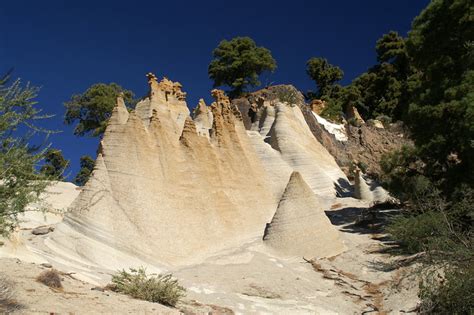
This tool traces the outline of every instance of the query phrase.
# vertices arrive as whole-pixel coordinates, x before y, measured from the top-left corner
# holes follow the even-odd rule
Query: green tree
[[[214,81],[214,88],[225,85],[231,87],[228,93],[230,97],[236,97],[240,95],[250,86],[258,86],[261,84],[259,80],[259,75],[266,71],[274,71],[276,68],[276,62],[272,56],[270,50],[263,47],[258,47],[254,41],[248,37],[236,37],[229,41],[225,40],[221,41],[218,46],[213,52],[213,59],[209,65],[208,70],[209,77]]]
[[[319,58],[313,57],[307,61],[306,67],[306,71],[310,78],[316,82],[318,89],[318,93],[314,96],[321,99],[325,97],[330,97],[333,92],[334,84],[342,79],[344,74],[342,70],[338,67],[330,64],[325,58]]]
[[[473,184],[474,180],[474,53],[474,22],[472,0],[435,0],[414,20],[412,29],[409,33],[407,44],[408,53],[417,73],[410,78],[413,92],[407,120],[421,158],[427,165],[427,170],[433,181],[443,181],[443,190],[448,193],[462,183]]]
[[[382,166],[386,174],[388,186],[405,204],[405,211],[389,226],[388,231],[402,246],[406,253],[424,253],[422,263],[428,267],[423,275],[420,287],[421,314],[474,314],[474,209],[474,168],[474,53],[474,25],[472,0],[433,0],[414,21],[405,45],[411,69],[407,84],[410,98],[406,119],[416,146],[393,153],[384,159]],[[441,268],[442,282],[435,276],[434,268]]]
[[[18,215],[24,212],[27,205],[39,201],[40,195],[48,185],[47,177],[37,172],[36,167],[43,157],[44,152],[36,146],[28,145],[31,138],[35,133],[47,131],[37,127],[36,123],[40,120],[51,116],[40,115],[40,111],[36,106],[36,99],[38,88],[28,85],[22,86],[20,80],[9,83],[9,75],[0,79],[0,208],[0,234],[7,235],[18,225]]]
[[[106,84],[102,83],[97,83],[88,88],[84,93],[72,96],[70,100],[64,103],[66,108],[65,123],[71,125],[75,124],[74,135],[81,136],[89,135],[94,137],[101,136],[104,132],[109,118],[115,105],[117,96],[123,93],[125,103],[128,108],[134,103],[134,93],[123,88],[119,85],[115,83]]]
[[[400,63],[400,64],[408,62],[408,56],[406,50],[406,43],[404,38],[394,31],[390,31],[389,33],[385,34],[379,39],[377,40],[376,45],[377,61],[381,63],[385,62],[396,63]]]
[[[365,119],[375,118],[380,115],[385,115],[397,120],[405,118],[408,107],[409,86],[408,81],[408,77],[412,74],[412,70],[406,48],[406,40],[397,33],[392,31],[380,38],[376,44],[377,59],[378,63],[354,80],[352,84],[360,91],[361,95],[358,104],[358,110]]]
[[[91,175],[95,165],[95,161],[94,160],[91,156],[85,155],[80,158],[80,167],[81,167],[78,173],[75,178],[75,183],[80,186],[83,186],[88,180]]]
[[[44,156],[45,164],[41,167],[40,171],[47,176],[53,178],[60,180],[64,180],[64,170],[69,166],[69,161],[64,158],[61,151],[56,149],[51,148],[46,151]]]

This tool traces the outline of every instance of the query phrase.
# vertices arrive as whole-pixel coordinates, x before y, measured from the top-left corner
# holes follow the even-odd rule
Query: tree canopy
[[[104,132],[109,118],[115,105],[117,96],[123,93],[125,103],[129,108],[134,102],[134,95],[132,91],[127,90],[115,83],[106,84],[104,83],[98,83],[93,85],[81,94],[73,95],[69,101],[65,102],[66,112],[64,120],[66,124],[71,125],[75,124],[74,134],[78,136],[83,136],[88,135],[94,137],[101,136]]]
[[[261,84],[259,80],[259,75],[266,71],[274,71],[276,68],[276,62],[272,56],[270,50],[257,46],[254,40],[248,37],[236,37],[229,41],[224,40],[219,43],[218,47],[214,49],[213,54],[214,58],[209,65],[208,70],[209,77],[214,81],[214,88],[225,85],[230,87],[229,96],[234,97],[238,96],[250,86],[258,86]]]
[[[55,179],[62,180],[64,179],[64,172],[69,165],[69,161],[65,159],[61,151],[61,150],[50,148],[45,152],[44,157],[45,164],[41,167],[40,171],[47,176]]]
[[[306,71],[309,76],[316,82],[318,88],[318,92],[315,97],[322,98],[327,97],[331,95],[332,89],[335,83],[341,80],[344,74],[342,70],[338,67],[331,64],[324,58],[319,58],[313,57],[307,61],[306,67]]]
[[[7,235],[17,226],[19,214],[23,212],[28,205],[39,200],[41,194],[48,185],[48,177],[35,171],[45,152],[37,146],[33,146],[28,143],[33,135],[39,132],[48,132],[37,126],[37,122],[50,116],[40,114],[40,110],[37,108],[35,99],[39,89],[29,85],[22,85],[20,79],[9,83],[10,75],[0,78],[0,199],[0,234]]]
[[[88,180],[91,175],[95,165],[95,161],[94,160],[91,156],[85,155],[80,158],[80,169],[78,173],[75,178],[75,183],[80,186],[83,186]]]
[[[443,187],[448,191],[463,182],[473,185],[474,181],[474,29],[473,7],[471,0],[435,0],[414,20],[412,29],[409,33],[407,44],[408,53],[417,72],[409,79],[413,90],[407,119],[420,155],[427,164],[428,169],[434,180],[444,182]]]

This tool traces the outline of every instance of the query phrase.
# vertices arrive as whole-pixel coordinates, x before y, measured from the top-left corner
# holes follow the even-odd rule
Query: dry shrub
[[[39,282],[51,288],[56,289],[62,289],[61,277],[59,272],[54,269],[50,269],[52,270],[47,270],[41,273],[36,279]]]
[[[0,313],[8,313],[20,307],[20,306],[15,299],[15,292],[13,284],[8,279],[1,275],[0,276]]]
[[[118,272],[112,276],[112,285],[107,287],[114,289],[114,291],[126,294],[138,299],[146,300],[152,302],[157,302],[165,305],[174,306],[178,303],[181,298],[185,296],[186,289],[180,285],[176,279],[173,279],[171,274],[157,275],[147,275],[145,268],[141,267],[137,269],[130,268],[130,272],[123,270]]]

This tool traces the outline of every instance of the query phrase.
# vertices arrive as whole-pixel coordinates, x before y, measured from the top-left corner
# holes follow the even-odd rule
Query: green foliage
[[[399,63],[403,62],[407,62],[408,55],[407,57],[405,40],[398,33],[394,31],[390,31],[388,34],[384,34],[376,43],[377,61],[382,62],[395,62]]]
[[[229,96],[236,97],[242,94],[248,86],[260,86],[259,75],[265,71],[274,71],[276,68],[276,62],[273,58],[270,51],[263,47],[258,47],[254,41],[248,37],[236,37],[229,41],[225,40],[221,41],[218,46],[213,52],[213,59],[209,65],[208,70],[209,77],[214,81],[214,87],[225,85],[230,87]]]
[[[40,172],[53,179],[61,180],[65,179],[63,175],[65,170],[69,165],[69,161],[64,158],[61,151],[56,149],[51,148],[46,151],[44,156],[45,164],[41,167]]]
[[[298,96],[298,92],[296,89],[292,89],[288,88],[282,89],[281,88],[276,91],[276,96],[281,102],[285,102],[290,105],[294,105],[298,103],[299,100]]]
[[[310,78],[315,81],[318,87],[318,92],[315,96],[321,99],[324,97],[329,97],[333,92],[332,90],[335,83],[341,80],[344,74],[342,70],[338,67],[330,64],[325,58],[319,58],[313,57],[307,61],[306,67],[306,71]]]
[[[360,96],[360,92],[358,89],[351,85],[345,87],[335,84],[329,90],[329,94],[323,96],[320,98],[326,102],[326,106],[322,112],[321,116],[331,121],[338,122],[338,123],[342,122],[343,113],[349,108],[358,104]],[[358,123],[354,120],[355,124]]]
[[[447,270],[444,277],[445,278],[437,277],[436,273],[432,274],[427,273],[420,285],[420,297],[422,302],[420,306],[419,314],[451,314],[458,315],[474,313],[474,264],[470,264],[465,270],[461,269]]]
[[[473,184],[474,180],[474,143],[474,64],[474,23],[471,0],[435,0],[414,20],[413,27],[408,36],[407,48],[411,61],[419,73],[411,78],[412,98],[409,109],[407,123],[411,130],[420,155],[426,164],[433,180],[442,182],[442,189],[449,193],[461,182]]]
[[[97,83],[88,88],[84,93],[72,96],[70,100],[64,103],[66,108],[65,123],[69,125],[76,124],[74,131],[74,135],[81,136],[89,135],[94,137],[101,136],[104,132],[109,118],[116,103],[117,96],[119,96],[122,92],[126,106],[131,107],[135,102],[133,98],[134,96],[133,92],[125,89],[115,83],[106,84],[102,83]]]
[[[135,298],[145,300],[152,302],[157,302],[165,305],[174,306],[178,303],[180,299],[184,297],[186,292],[185,288],[180,285],[177,280],[173,278],[171,274],[160,275],[156,276],[146,274],[145,268],[141,267],[137,269],[130,268],[130,272],[123,270],[118,272],[112,276],[112,287],[115,291],[130,295]]]
[[[420,252],[433,247],[436,243],[443,244],[444,239],[448,236],[449,232],[445,226],[443,214],[439,212],[429,211],[418,215],[406,216],[400,216],[396,217],[386,231],[396,239],[399,240],[407,253],[412,254]]]
[[[40,132],[48,132],[36,126],[37,121],[51,117],[40,114],[40,110],[36,106],[35,98],[39,89],[28,85],[22,86],[19,79],[8,85],[8,77],[4,77],[0,82],[0,202],[0,234],[7,235],[17,226],[19,214],[23,213],[28,204],[39,201],[40,195],[48,185],[46,176],[38,173],[35,168],[43,158],[44,152],[37,147],[27,144],[33,135]]]
[[[80,167],[81,167],[78,173],[75,178],[75,183],[80,186],[83,186],[88,180],[91,175],[95,165],[95,161],[94,160],[91,156],[85,155],[80,158]]]

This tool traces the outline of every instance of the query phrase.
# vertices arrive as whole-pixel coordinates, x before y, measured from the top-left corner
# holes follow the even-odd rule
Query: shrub
[[[110,286],[114,291],[126,294],[138,299],[146,300],[152,302],[157,302],[165,305],[174,306],[178,303],[181,298],[185,296],[186,289],[180,285],[179,286],[178,280],[174,279],[171,274],[160,274],[155,277],[153,274],[147,275],[144,267],[137,268],[139,269],[130,268],[130,272],[123,270],[118,272],[112,276],[112,286]]]
[[[342,108],[340,103],[332,99],[328,98],[323,98],[324,102],[325,100],[327,105],[321,113],[322,117],[336,123],[341,123],[343,114],[342,112]]]
[[[13,285],[10,281],[3,276],[0,276],[0,313],[8,313],[16,309],[20,306],[15,299],[15,293]]]
[[[277,90],[276,95],[276,96],[281,102],[286,103],[293,106],[298,103],[299,99],[298,98],[298,92],[294,89],[286,88],[288,89],[281,89]]]
[[[467,270],[460,269],[446,270],[444,277],[438,276],[437,274],[426,275],[420,285],[420,291],[419,295],[421,299],[420,314],[474,314],[474,265],[471,264]]]
[[[395,239],[400,242],[406,252],[411,254],[424,251],[429,248],[435,247],[439,247],[446,241],[446,238],[449,233],[445,227],[444,220],[442,213],[430,211],[419,215],[399,216],[395,218],[387,228],[387,232]],[[438,246],[435,244],[439,242]]]
[[[36,279],[39,282],[51,288],[56,289],[60,289],[62,288],[61,277],[58,271],[54,269],[50,269],[52,270],[47,270],[41,273]]]
[[[350,124],[352,126],[357,127],[361,127],[362,123],[358,120],[355,118],[353,117],[347,120],[348,124]]]
[[[375,119],[380,121],[382,123],[384,127],[388,127],[392,121],[392,118],[386,115],[378,115]]]

